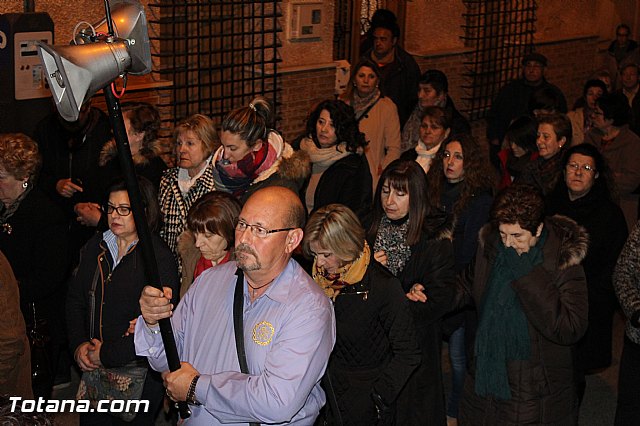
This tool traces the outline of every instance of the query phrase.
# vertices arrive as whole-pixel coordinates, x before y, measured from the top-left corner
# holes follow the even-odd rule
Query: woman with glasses
[[[602,154],[593,145],[583,144],[571,148],[565,153],[563,164],[563,179],[559,181],[554,191],[547,199],[547,214],[559,214],[572,218],[589,233],[589,247],[585,258],[582,263],[586,276],[589,295],[589,326],[585,335],[576,346],[576,369],[578,373],[580,397],[584,392],[585,383],[584,374],[597,369],[605,368],[611,365],[612,355],[612,336],[613,316],[617,306],[617,302],[612,283],[612,275],[618,257],[627,238],[627,228],[622,211],[616,202],[609,168]]]
[[[585,142],[594,145],[602,154],[611,168],[616,188],[620,197],[620,204],[627,223],[627,229],[632,230],[638,218],[638,208],[639,196],[637,190],[640,184],[640,138],[630,129],[629,124],[632,118],[632,114],[626,97],[620,93],[603,96],[597,100],[593,118],[595,128],[590,131],[585,137]]]
[[[489,162],[472,136],[463,134],[451,138],[443,143],[438,156],[427,175],[429,200],[437,209],[450,216],[454,224],[453,233],[453,251],[456,273],[462,273],[471,262],[477,249],[478,233],[482,226],[487,222],[493,197],[493,189],[495,185],[495,173]],[[447,339],[452,370],[452,386],[447,405],[448,422],[453,425],[458,416],[458,406],[466,373],[465,330],[465,312],[456,312],[446,316],[443,321],[443,335]]]
[[[421,364],[408,382],[398,398],[397,425],[442,425],[446,423],[444,392],[441,368],[441,318],[452,310],[455,278],[453,248],[451,239],[453,228],[449,217],[439,212],[432,215],[428,198],[426,174],[416,161],[395,160],[383,171],[375,195],[372,216],[372,222],[367,239],[377,261],[381,263],[400,280],[404,291],[411,301],[410,305],[416,325],[418,341],[421,349]]]
[[[396,409],[396,398],[421,360],[408,301],[397,278],[375,261],[365,237],[365,232],[355,214],[348,207],[338,204],[330,204],[319,209],[311,215],[304,232],[303,249],[308,258],[313,258],[312,277],[334,304],[336,319],[336,341],[323,382],[329,401],[325,409],[325,423],[331,425],[396,425]]]
[[[70,349],[80,370],[86,372],[101,368],[132,366],[148,366],[146,359],[136,357],[133,335],[127,332],[131,322],[140,315],[139,298],[143,288],[148,282],[141,251],[138,247],[138,236],[125,183],[120,180],[109,187],[106,209],[109,229],[96,235],[86,244],[81,253],[80,262],[70,281],[66,307]],[[159,269],[160,283],[164,286],[171,287],[174,295],[178,294],[178,274],[174,257],[164,241],[152,233],[152,240],[144,242],[153,248]],[[150,401],[150,409],[146,412],[139,412],[131,424],[142,425],[152,425],[162,400],[164,391],[160,374],[148,369],[141,398]],[[143,178],[139,178],[140,190],[145,208],[145,216],[151,231],[156,230],[159,220],[159,211],[154,190],[151,183]],[[80,419],[81,424],[121,424],[120,420],[105,413],[84,413]]]
[[[545,196],[551,192],[555,186],[562,173],[562,147],[571,145],[572,137],[572,127],[571,122],[566,115],[559,113],[552,113],[537,117],[538,127],[536,144],[538,148],[539,156],[537,159],[529,163],[525,169],[515,181],[515,183],[535,185]]]

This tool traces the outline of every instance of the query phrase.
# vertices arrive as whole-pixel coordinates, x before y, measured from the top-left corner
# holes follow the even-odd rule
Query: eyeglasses
[[[596,171],[595,168],[587,164],[581,165],[577,163],[569,163],[566,165],[566,169],[575,173],[579,170],[581,169],[585,172],[587,173],[591,173]]]
[[[261,226],[249,224],[242,220],[238,220],[235,227],[236,231],[240,232],[244,232],[249,227],[253,236],[260,238],[266,238],[270,234],[280,232],[289,231],[297,228],[294,227],[286,228],[269,230]]]
[[[453,154],[447,151],[446,151],[442,153],[442,158],[444,159],[448,159],[453,156],[454,159],[461,161],[465,160],[464,159],[463,155],[459,153],[453,153]]]
[[[132,210],[132,208],[128,206],[115,206],[111,204],[108,204],[106,209],[108,214],[112,214],[115,210],[119,216],[127,216],[131,214]]]

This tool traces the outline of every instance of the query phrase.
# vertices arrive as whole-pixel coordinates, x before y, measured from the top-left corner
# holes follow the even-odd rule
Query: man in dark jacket
[[[548,62],[546,57],[538,53],[531,53],[522,58],[523,74],[522,78],[510,82],[501,89],[493,102],[488,120],[487,137],[490,143],[490,157],[494,165],[498,165],[499,161],[497,155],[500,150],[507,129],[512,120],[528,113],[528,106],[531,95],[537,90],[547,88],[557,93],[559,104],[558,112],[567,113],[566,99],[560,89],[546,80],[544,74]]]
[[[409,117],[417,101],[418,85],[420,70],[414,58],[397,44],[400,33],[399,25],[395,22],[381,21],[374,24],[372,28],[373,47],[364,53],[363,57],[372,60],[379,66],[381,73],[381,79],[380,88],[382,93],[392,99],[397,105],[401,128]]]
[[[424,72],[419,79],[418,102],[408,120],[402,129],[401,148],[402,153],[416,146],[420,137],[419,130],[421,125],[423,112],[425,108],[432,106],[437,106],[443,108],[448,114],[451,119],[451,134],[457,135],[462,134],[471,134],[471,128],[468,121],[456,108],[451,98],[448,94],[448,79],[444,72],[433,69]]]
[[[42,167],[38,184],[45,193],[63,208],[70,221],[69,248],[75,265],[80,249],[95,232],[95,226],[85,226],[85,212],[98,209],[104,195],[99,193],[102,186],[98,184],[98,163],[101,150],[106,141],[110,139],[112,134],[107,116],[99,109],[91,107],[91,103],[87,102],[82,107],[77,122],[67,122],[56,112],[44,118],[37,126],[35,138],[42,156]]]

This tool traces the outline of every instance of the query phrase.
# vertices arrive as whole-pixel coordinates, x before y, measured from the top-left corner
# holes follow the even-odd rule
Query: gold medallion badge
[[[254,342],[259,345],[265,346],[271,343],[274,333],[274,328],[272,324],[266,321],[262,321],[254,326],[252,333],[252,337]]]

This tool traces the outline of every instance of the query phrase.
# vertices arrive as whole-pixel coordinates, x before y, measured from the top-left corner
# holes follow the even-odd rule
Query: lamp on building
[[[57,108],[61,116],[68,121],[77,121],[82,104],[97,92],[110,84],[113,80],[126,73],[141,75],[149,73],[152,67],[146,19],[143,8],[136,0],[110,0],[111,22],[106,18],[94,26],[91,35],[85,30],[81,31],[75,39],[76,45],[64,45],[50,46],[42,42],[38,42],[38,53],[42,61],[50,88]]]

